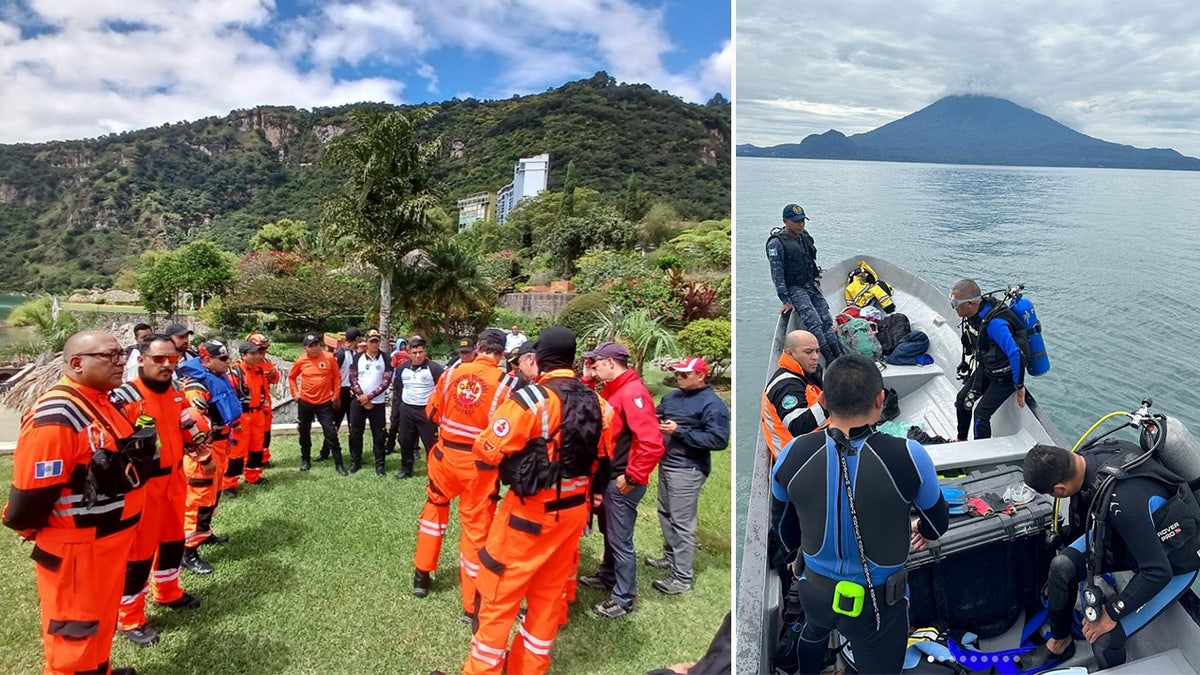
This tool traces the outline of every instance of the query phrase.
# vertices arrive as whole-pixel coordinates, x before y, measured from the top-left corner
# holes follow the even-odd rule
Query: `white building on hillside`
[[[491,193],[480,193],[458,200],[457,205],[459,211],[458,224],[460,232],[478,221],[488,219],[494,215],[494,201]]]
[[[497,190],[496,203],[496,218],[498,223],[503,224],[509,214],[523,198],[534,196],[547,189],[548,176],[550,157],[546,152],[532,157],[522,158],[515,164],[513,182]]]

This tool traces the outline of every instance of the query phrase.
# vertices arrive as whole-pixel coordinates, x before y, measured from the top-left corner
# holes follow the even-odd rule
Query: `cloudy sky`
[[[837,129],[849,135],[867,131],[916,111],[949,94],[976,93],[1008,98],[1090,136],[1139,147],[1169,147],[1200,158],[1200,4],[1190,0],[1143,3],[1107,0],[1019,0],[971,2],[948,0],[823,0],[738,0],[736,22],[737,45],[736,142],[764,145],[799,141],[809,134]]]
[[[730,0],[0,0],[0,143],[87,137],[227,113],[232,109],[268,104],[314,107],[361,101],[436,102],[455,97],[489,99],[538,92],[605,70],[618,81],[647,83],[691,101],[704,102],[717,92],[730,96],[733,61]]]

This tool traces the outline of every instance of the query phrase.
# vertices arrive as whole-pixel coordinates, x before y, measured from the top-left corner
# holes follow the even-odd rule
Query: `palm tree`
[[[445,239],[425,249],[412,250],[403,260],[403,264],[396,269],[396,286],[407,289],[398,299],[398,306],[411,318],[410,322],[417,333],[428,336],[436,332],[457,335],[483,328],[496,295],[489,281],[480,274],[478,256],[454,241]]]
[[[652,316],[649,310],[641,309],[631,312],[626,312],[615,306],[606,311],[597,315],[595,320],[585,331],[585,338],[594,338],[598,341],[616,341],[622,343],[629,350],[634,369],[641,374],[646,361],[666,356],[679,354],[681,349],[670,329],[665,326],[661,318]]]
[[[393,277],[406,255],[430,239],[435,229],[435,213],[439,198],[433,182],[432,169],[440,153],[440,140],[422,144],[416,137],[416,126],[430,117],[434,111],[429,108],[414,111],[407,115],[399,111],[385,112],[370,108],[359,108],[349,113],[356,130],[335,138],[327,147],[324,161],[347,172],[348,176],[341,192],[324,202],[325,217],[337,236],[350,236],[355,244],[354,254],[380,274],[379,330],[387,340],[393,301]],[[404,288],[401,295],[406,295],[410,289]]]

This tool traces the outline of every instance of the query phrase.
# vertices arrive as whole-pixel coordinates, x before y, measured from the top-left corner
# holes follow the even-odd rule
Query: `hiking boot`
[[[201,541],[201,545],[222,545],[228,543],[230,540],[229,536],[219,535],[212,532],[208,537]]]
[[[1074,639],[1064,650],[1062,654],[1054,654],[1045,643],[1030,652],[1015,657],[1022,671],[1026,672],[1043,669],[1058,663],[1064,662],[1074,657],[1075,653],[1075,643]]]
[[[309,471],[311,468],[311,464],[310,460],[302,460],[300,464],[299,470],[303,472]]]
[[[238,488],[235,487],[231,488],[227,488],[222,491],[222,495],[228,498],[237,498],[239,493]]]
[[[683,582],[673,578],[665,580],[657,580],[652,583],[653,588],[666,595],[676,595],[692,591],[692,584]]]
[[[361,470],[361,463],[356,461],[352,461],[349,467],[349,473],[354,474]]]
[[[612,619],[619,618],[632,612],[632,606],[627,608],[609,599],[595,606],[592,610],[599,616]]]
[[[671,560],[664,556],[665,557],[655,558],[648,557],[644,559],[644,563],[648,566],[655,569],[664,570],[670,569],[672,566]]]
[[[419,598],[423,598],[427,596],[430,590],[431,584],[431,577],[429,572],[423,571],[418,569],[414,571],[413,586],[413,595]]]
[[[384,468],[382,467],[377,467],[375,470],[376,475],[379,477],[386,477],[386,472]]]
[[[349,474],[345,466],[340,463],[336,465],[335,469],[338,474],[342,476],[348,476]]]
[[[160,638],[156,630],[147,624],[141,626],[133,629],[119,631],[135,645],[141,648],[147,648],[159,642]]]
[[[407,479],[412,478],[414,474],[412,470],[403,470],[403,469],[394,475],[394,479],[399,480],[403,480]]]
[[[611,590],[616,582],[610,581],[599,575],[586,575],[578,577],[577,582],[581,585],[591,588],[602,590]]]
[[[326,461],[331,457],[331,453],[327,451],[321,451],[315,461],[320,462]]]
[[[270,482],[266,476],[261,476],[255,481],[246,481],[252,485],[264,485]]]
[[[120,668],[112,668],[110,671],[111,675],[137,675],[137,670],[133,667],[122,667]]]
[[[185,592],[181,597],[173,601],[165,603],[155,603],[161,606],[176,610],[185,610],[196,609],[201,606],[201,602],[199,598]]]
[[[211,574],[214,570],[212,565],[203,560],[195,548],[186,548],[181,561],[181,566],[196,574],[204,575]]]

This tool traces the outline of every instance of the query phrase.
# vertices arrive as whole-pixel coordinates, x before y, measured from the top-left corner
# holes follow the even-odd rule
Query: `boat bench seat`
[[[893,365],[889,364],[881,371],[885,388],[895,389],[900,399],[919,390],[929,382],[945,375],[944,369],[936,363],[931,365],[921,366]]]

